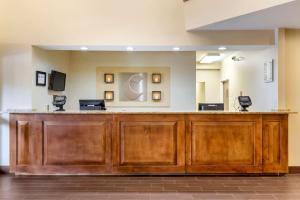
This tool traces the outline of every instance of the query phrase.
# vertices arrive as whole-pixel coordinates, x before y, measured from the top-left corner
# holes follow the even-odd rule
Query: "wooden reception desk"
[[[232,173],[246,174],[250,173],[265,174],[288,173],[288,112],[252,112],[248,113],[228,112],[168,112],[154,113],[146,112],[142,113],[132,112],[84,112],[40,113],[34,112],[30,113],[10,113],[10,172],[17,174],[102,174],[110,175],[149,174],[212,174],[221,173],[225,174]]]

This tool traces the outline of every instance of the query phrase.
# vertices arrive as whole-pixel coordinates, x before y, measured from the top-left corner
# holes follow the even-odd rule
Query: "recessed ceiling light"
[[[173,47],[173,51],[180,51],[180,47]]]
[[[79,48],[81,49],[79,50],[83,51],[87,51],[88,49],[88,47],[83,47],[85,46]]]
[[[220,51],[224,51],[228,49],[226,48],[228,47],[222,46],[218,48]]]
[[[134,48],[130,46],[125,49],[128,51],[133,51],[134,49]]]

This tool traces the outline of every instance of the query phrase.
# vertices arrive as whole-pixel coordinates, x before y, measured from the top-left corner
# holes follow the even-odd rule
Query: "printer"
[[[92,99],[94,100],[88,99],[84,99],[86,100],[79,100],[80,108],[80,110],[106,110],[105,103],[105,101],[100,99]]]

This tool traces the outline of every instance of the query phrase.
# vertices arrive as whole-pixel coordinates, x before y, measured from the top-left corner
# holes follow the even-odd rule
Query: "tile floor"
[[[94,176],[90,177],[84,176],[20,176],[0,175],[0,200],[89,200],[108,199],[126,200],[147,199],[159,199],[174,200],[181,199],[185,200],[196,199],[265,199],[278,199],[287,200],[291,199],[300,200],[300,174],[293,174],[279,177],[245,177],[223,176],[219,177],[211,176],[163,176],[153,177],[149,176],[131,177],[108,177]]]

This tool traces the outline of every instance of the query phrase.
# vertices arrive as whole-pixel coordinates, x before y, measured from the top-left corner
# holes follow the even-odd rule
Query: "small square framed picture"
[[[161,101],[161,91],[152,91],[152,100],[155,101]]]
[[[104,99],[107,101],[114,101],[114,91],[105,91],[104,94]]]
[[[155,84],[161,83],[161,74],[159,73],[153,73],[152,76],[152,83],[157,83]]]
[[[106,73],[108,74],[104,74],[104,79],[105,83],[109,84],[113,84],[114,82],[114,74],[110,74]]]
[[[38,71],[36,71],[36,86],[46,86],[47,74],[46,72]]]

